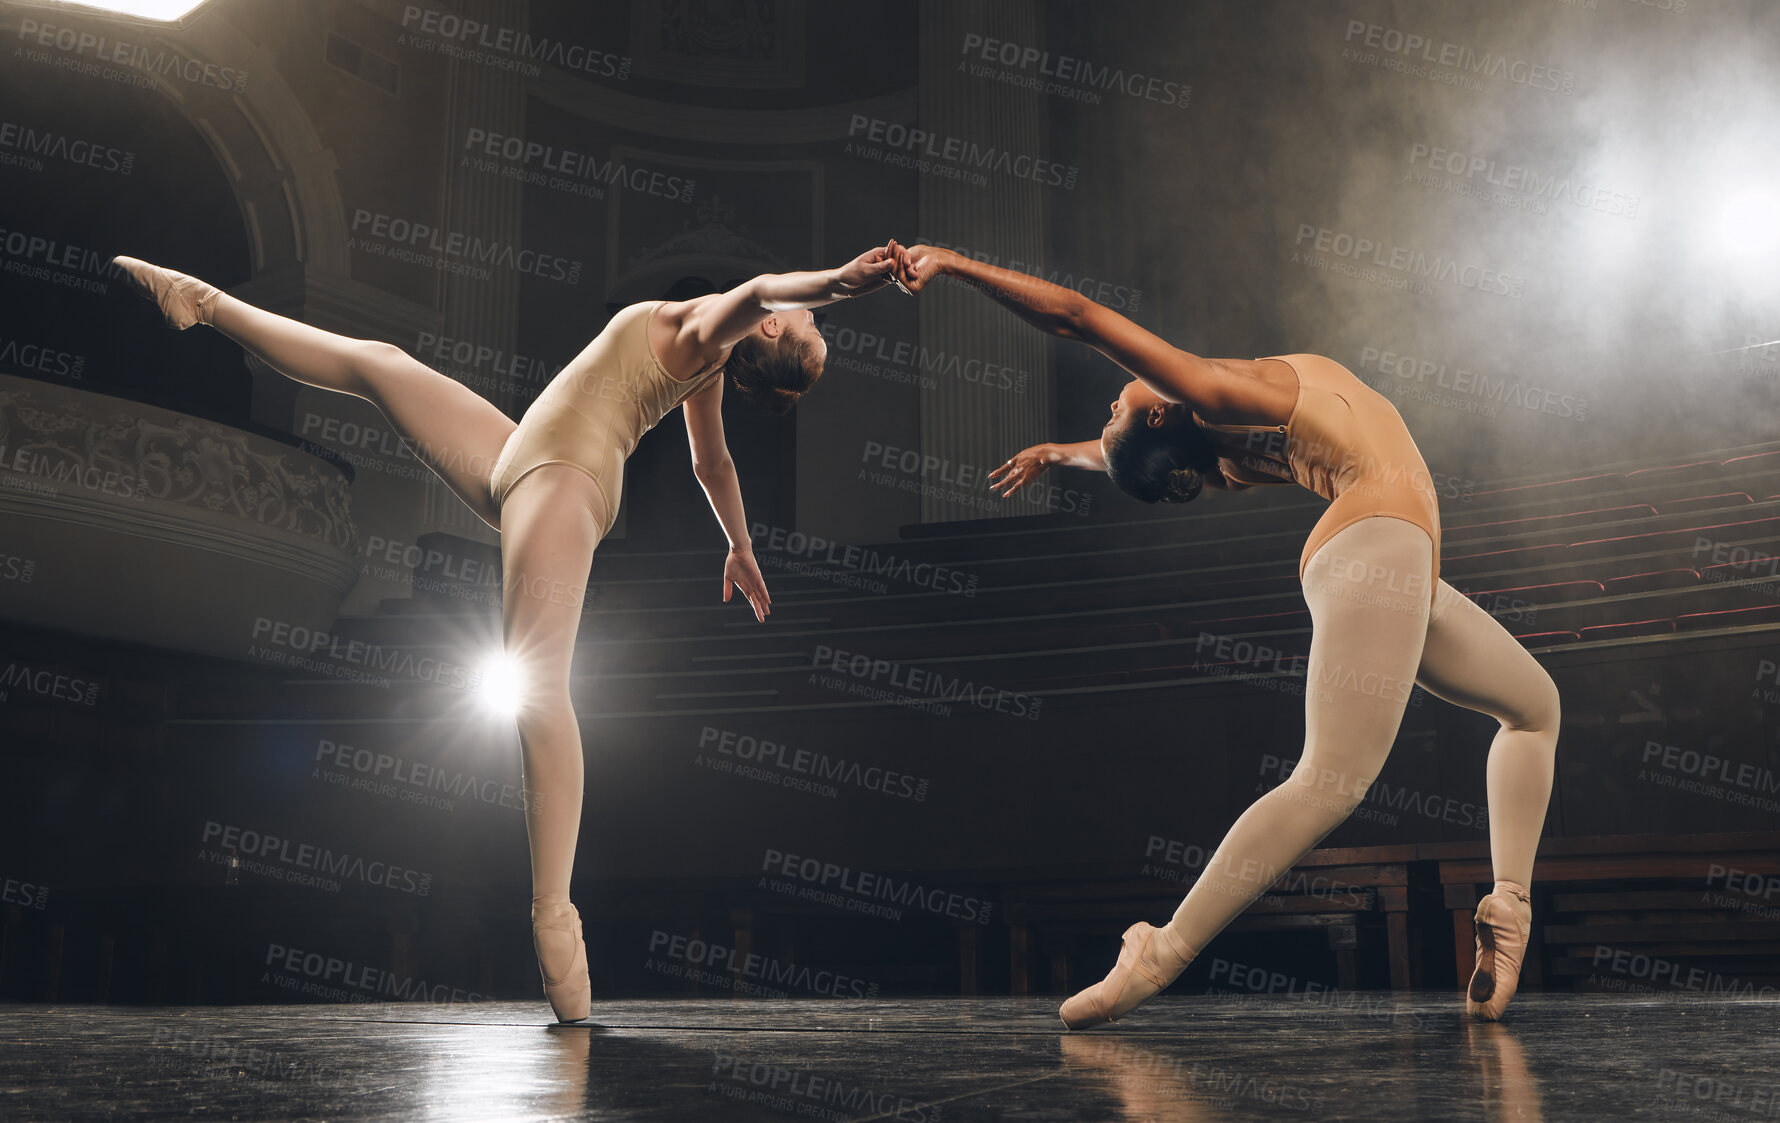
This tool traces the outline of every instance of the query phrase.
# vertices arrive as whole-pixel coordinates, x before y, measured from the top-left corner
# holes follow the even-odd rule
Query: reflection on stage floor
[[[1756,999],[1522,994],[1502,1025],[1466,1021],[1457,995],[1375,993],[1318,997],[1162,998],[1112,1027],[1063,1033],[1052,998],[844,1001],[666,1000],[596,1001],[592,1024],[552,1026],[543,1002],[163,1008],[0,1006],[0,1116],[10,1119],[184,1118],[374,1120],[400,1119],[904,1120],[916,1123],[1031,1120],[1182,1121],[1266,1118],[1496,1120],[1765,1117],[1780,1109],[1780,1060],[1771,1047],[1775,1003]]]

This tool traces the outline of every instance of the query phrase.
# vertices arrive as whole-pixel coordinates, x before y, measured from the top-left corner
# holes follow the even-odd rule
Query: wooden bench
[[[1417,958],[1413,955],[1410,915],[1414,884],[1416,847],[1409,845],[1314,850],[1230,925],[1230,932],[1323,931],[1336,958],[1339,987],[1356,988],[1361,938],[1383,934],[1392,988],[1407,988],[1421,983]],[[1035,994],[1035,952],[1042,947],[1048,956],[1045,985],[1052,994],[1073,990],[1068,963],[1076,938],[1114,936],[1132,921],[1147,917],[1155,921],[1170,913],[1193,884],[1191,877],[1176,882],[1159,877],[1139,879],[1046,879],[1001,886],[1010,943],[1010,981],[1013,994]]]
[[[1715,991],[1746,984],[1758,988],[1780,980],[1780,831],[1681,835],[1625,835],[1543,840],[1533,873],[1534,935],[1522,976],[1523,987],[1563,983],[1573,989]],[[1423,845],[1420,855],[1435,862],[1452,924],[1458,978],[1468,978],[1473,966],[1472,918],[1477,900],[1494,885],[1485,843]]]

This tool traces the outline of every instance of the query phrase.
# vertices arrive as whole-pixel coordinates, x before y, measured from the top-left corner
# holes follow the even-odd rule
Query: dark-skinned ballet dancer
[[[477,393],[386,343],[346,338],[248,305],[194,278],[123,256],[115,261],[139,291],[159,305],[169,325],[181,331],[201,322],[221,332],[291,379],[371,401],[450,489],[501,535],[503,648],[521,678],[517,710],[532,878],[534,942],[546,995],[559,1022],[578,1021],[590,1013],[591,989],[580,917],[568,898],[583,801],[584,765],[579,729],[570,696],[570,668],[592,554],[617,515],[624,462],[643,433],[683,404],[693,469],[730,544],[723,575],[725,603],[738,588],[762,622],[772,604],[752,551],[739,484],[725,440],[721,411],[725,382],[772,413],[785,413],[820,377],[828,350],[809,309],[875,290],[890,281],[894,247],[886,245],[833,270],[758,276],[728,291],[679,302],[654,301],[627,306],[545,387],[517,424]]]
[[[1550,796],[1559,724],[1559,696],[1547,672],[1489,614],[1438,578],[1440,528],[1436,494],[1423,459],[1394,406],[1334,360],[1305,353],[1255,359],[1210,359],[1186,352],[1074,291],[930,246],[896,249],[898,281],[912,291],[948,274],[966,282],[1042,331],[1089,345],[1131,374],[1098,440],[1025,449],[990,474],[991,486],[1005,497],[1028,485],[1051,465],[1106,471],[1124,491],[1145,502],[1187,502],[1208,485],[1227,490],[1294,482],[1332,501],[1303,548],[1299,572],[1313,627],[1305,684],[1305,745],[1292,775],[1240,815],[1169,922],[1160,929],[1139,921],[1125,932],[1117,963],[1103,980],[1067,999],[1059,1012],[1072,1030],[1118,1019],[1172,982],[1209,941],[1351,813],[1381,770],[1396,737],[1413,684],[1501,722],[1488,755],[1486,775],[1494,885],[1475,913],[1476,967],[1466,989],[1466,1009],[1480,1020],[1499,1020],[1516,988],[1532,917],[1527,889]]]

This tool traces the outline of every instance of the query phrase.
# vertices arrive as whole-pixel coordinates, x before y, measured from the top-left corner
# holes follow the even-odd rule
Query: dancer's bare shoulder
[[[649,327],[651,349],[671,376],[683,380],[695,377],[727,357],[729,347],[717,345],[710,332],[701,329],[700,319],[710,319],[711,304],[724,294],[709,294],[680,301],[664,301],[654,310]]]
[[[1283,425],[1289,421],[1297,401],[1299,387],[1296,373],[1288,364],[1276,359],[1209,358],[1202,360],[1218,372],[1221,393],[1216,410],[1199,410],[1202,420],[1214,424],[1249,425]]]

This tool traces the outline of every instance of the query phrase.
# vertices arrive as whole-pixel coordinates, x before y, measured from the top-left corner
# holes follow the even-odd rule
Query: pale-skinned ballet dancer
[[[772,413],[785,413],[820,377],[828,350],[809,309],[874,291],[890,281],[894,247],[886,245],[833,270],[758,276],[724,293],[626,306],[542,391],[517,424],[478,394],[389,344],[343,337],[248,305],[197,279],[124,256],[114,260],[141,293],[158,304],[170,326],[183,330],[201,322],[221,332],[291,379],[373,402],[431,470],[501,536],[503,645],[522,678],[517,711],[533,889],[532,924],[545,993],[559,1022],[580,1021],[590,1012],[591,988],[580,919],[568,896],[583,802],[584,766],[579,729],[570,696],[570,667],[592,555],[618,511],[624,464],[641,435],[683,404],[693,469],[730,544],[723,574],[723,601],[738,588],[762,622],[772,604],[752,550],[738,479],[725,440],[721,411],[725,382]]]
[[[1005,497],[1030,484],[1052,465],[1106,471],[1124,491],[1145,502],[1187,502],[1206,485],[1227,490],[1294,482],[1332,501],[1303,548],[1299,572],[1314,628],[1305,681],[1306,740],[1294,772],[1240,816],[1170,921],[1160,929],[1140,921],[1126,930],[1117,963],[1103,980],[1066,1000],[1059,1012],[1071,1030],[1116,1020],[1172,982],[1209,941],[1351,813],[1385,764],[1413,685],[1499,720],[1486,769],[1494,886],[1475,911],[1476,966],[1467,988],[1467,1008],[1477,1019],[1499,1020],[1516,988],[1532,919],[1527,889],[1550,795],[1559,725],[1559,696],[1548,674],[1489,614],[1438,578],[1440,528],[1436,492],[1419,451],[1394,406],[1334,360],[1306,353],[1256,359],[1210,359],[1183,351],[1073,290],[928,246],[896,249],[898,281],[913,292],[941,276],[958,277],[1044,332],[1087,344],[1131,373],[1098,440],[1028,447],[991,473],[991,485]]]

